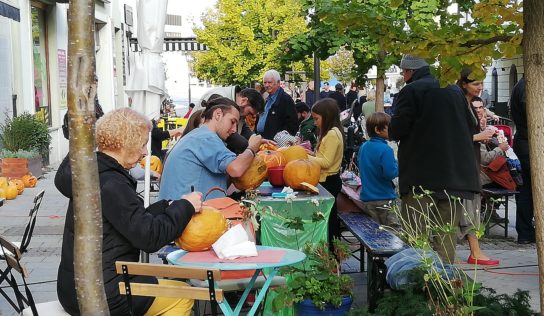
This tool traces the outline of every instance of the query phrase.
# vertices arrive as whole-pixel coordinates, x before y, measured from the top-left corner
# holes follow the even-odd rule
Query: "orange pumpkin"
[[[31,175],[24,175],[21,179],[24,184],[25,188],[32,188],[36,186],[37,182],[38,181],[36,177]]]
[[[248,168],[243,175],[237,178],[232,178],[232,181],[236,188],[240,190],[247,190],[254,189],[260,186],[264,181],[267,177],[267,166],[263,159],[256,155],[251,164]]]
[[[275,145],[274,144],[264,143],[265,144],[261,144],[259,148],[259,151],[267,150],[271,150],[274,151],[278,150],[278,147]]]
[[[22,180],[18,179],[12,179],[8,181],[11,183],[15,184],[18,194],[22,194],[25,188],[25,186]]]
[[[0,198],[4,198],[4,199],[6,198],[6,194],[4,189],[2,188],[0,188]]]
[[[288,163],[287,164],[284,169],[283,175],[285,183],[290,187],[294,189],[301,190],[307,190],[307,188],[300,183],[306,182],[316,187],[319,182],[321,168],[317,162],[313,162],[307,159],[298,159],[300,160],[295,160]]]
[[[271,168],[280,166],[284,166],[287,163],[282,153],[277,151],[265,150],[263,151],[259,151],[256,156],[260,156],[264,161],[267,166],[267,168]]]
[[[5,193],[6,199],[11,200],[16,198],[18,194],[18,192],[16,184],[10,181],[7,186],[7,188],[5,191]]]
[[[299,145],[293,145],[295,146],[285,147],[279,148],[278,151],[282,153],[285,158],[287,163],[294,160],[301,159],[308,159],[308,155],[305,148]]]
[[[4,191],[7,189],[8,185],[8,178],[6,177],[0,177],[0,188],[4,189]]]
[[[160,174],[162,174],[163,165],[162,162],[159,157],[152,155],[150,159],[150,170],[157,172]],[[146,158],[145,156],[140,162],[141,167],[144,168],[145,168]]]
[[[201,212],[194,214],[192,218],[185,228],[181,235],[175,242],[178,247],[188,251],[204,251],[210,249],[213,243],[218,240],[221,236],[228,228],[228,223],[221,212],[214,208],[209,206],[203,206]]]

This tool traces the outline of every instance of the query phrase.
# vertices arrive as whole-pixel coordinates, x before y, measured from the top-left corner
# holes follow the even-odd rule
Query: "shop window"
[[[33,5],[31,8],[32,26],[32,43],[33,55],[34,77],[34,100],[36,115],[36,117],[51,126],[50,114],[51,110],[50,105],[50,101],[48,75],[49,72],[47,60],[47,32],[45,20],[45,11]]]

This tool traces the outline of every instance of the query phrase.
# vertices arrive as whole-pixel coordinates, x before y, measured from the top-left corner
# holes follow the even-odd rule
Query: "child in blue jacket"
[[[366,129],[370,139],[361,146],[358,155],[358,163],[362,185],[360,198],[363,203],[365,212],[381,225],[394,226],[398,226],[398,220],[390,208],[397,197],[394,184],[392,180],[398,176],[398,163],[394,156],[393,149],[387,145],[388,133],[388,126],[391,118],[388,114],[381,112],[374,112],[366,120]]]

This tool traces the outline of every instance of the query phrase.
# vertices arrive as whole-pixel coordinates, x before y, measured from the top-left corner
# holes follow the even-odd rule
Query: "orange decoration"
[[[260,186],[264,181],[267,177],[267,166],[263,159],[256,155],[251,164],[248,168],[243,175],[237,178],[232,178],[232,181],[236,188],[240,190],[247,190],[254,189]]]
[[[307,159],[308,155],[305,148],[301,146],[297,145],[293,145],[295,146],[285,147],[280,148],[277,150],[283,154],[285,158],[287,163],[294,160],[301,159]]]
[[[37,182],[38,181],[36,177],[31,175],[26,175],[21,178],[21,179],[24,184],[25,188],[32,188],[36,186]]]
[[[283,174],[284,180],[286,184],[290,187],[294,189],[301,190],[309,190],[308,188],[300,184],[305,182],[316,187],[319,182],[321,168],[317,162],[313,162],[307,159],[300,159],[289,162],[285,167]]]
[[[281,166],[283,166],[287,163],[282,153],[277,151],[265,150],[263,151],[259,151],[256,156],[260,156],[263,159],[267,166],[267,168],[271,168]]]
[[[181,248],[188,251],[204,251],[210,249],[213,243],[215,243],[228,228],[228,223],[221,212],[214,208],[209,206],[203,206],[201,212],[194,214],[192,218],[183,231],[181,236],[175,241],[176,245]]]
[[[157,172],[160,174],[162,174],[163,165],[162,162],[158,156],[153,155],[151,156],[150,165],[150,170]],[[145,156],[140,162],[141,167],[144,168],[145,168],[145,164],[146,158]]]
[[[16,198],[18,194],[18,192],[16,184],[10,181],[8,184],[7,189],[5,189],[5,193],[6,199],[11,200]]]
[[[4,191],[7,189],[8,185],[8,178],[6,177],[0,177],[0,188],[4,189]]]
[[[259,148],[259,151],[268,150],[270,150],[274,151],[278,150],[278,147],[275,145],[267,143],[263,143],[265,144],[261,144]]]

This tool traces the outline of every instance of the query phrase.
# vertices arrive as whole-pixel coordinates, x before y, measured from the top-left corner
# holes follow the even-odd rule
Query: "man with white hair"
[[[260,115],[256,124],[256,132],[266,139],[274,139],[274,136],[279,132],[285,130],[290,134],[294,136],[298,129],[298,119],[294,101],[280,86],[280,74],[275,70],[268,70],[263,77],[263,83],[268,96],[266,100],[265,109]]]

